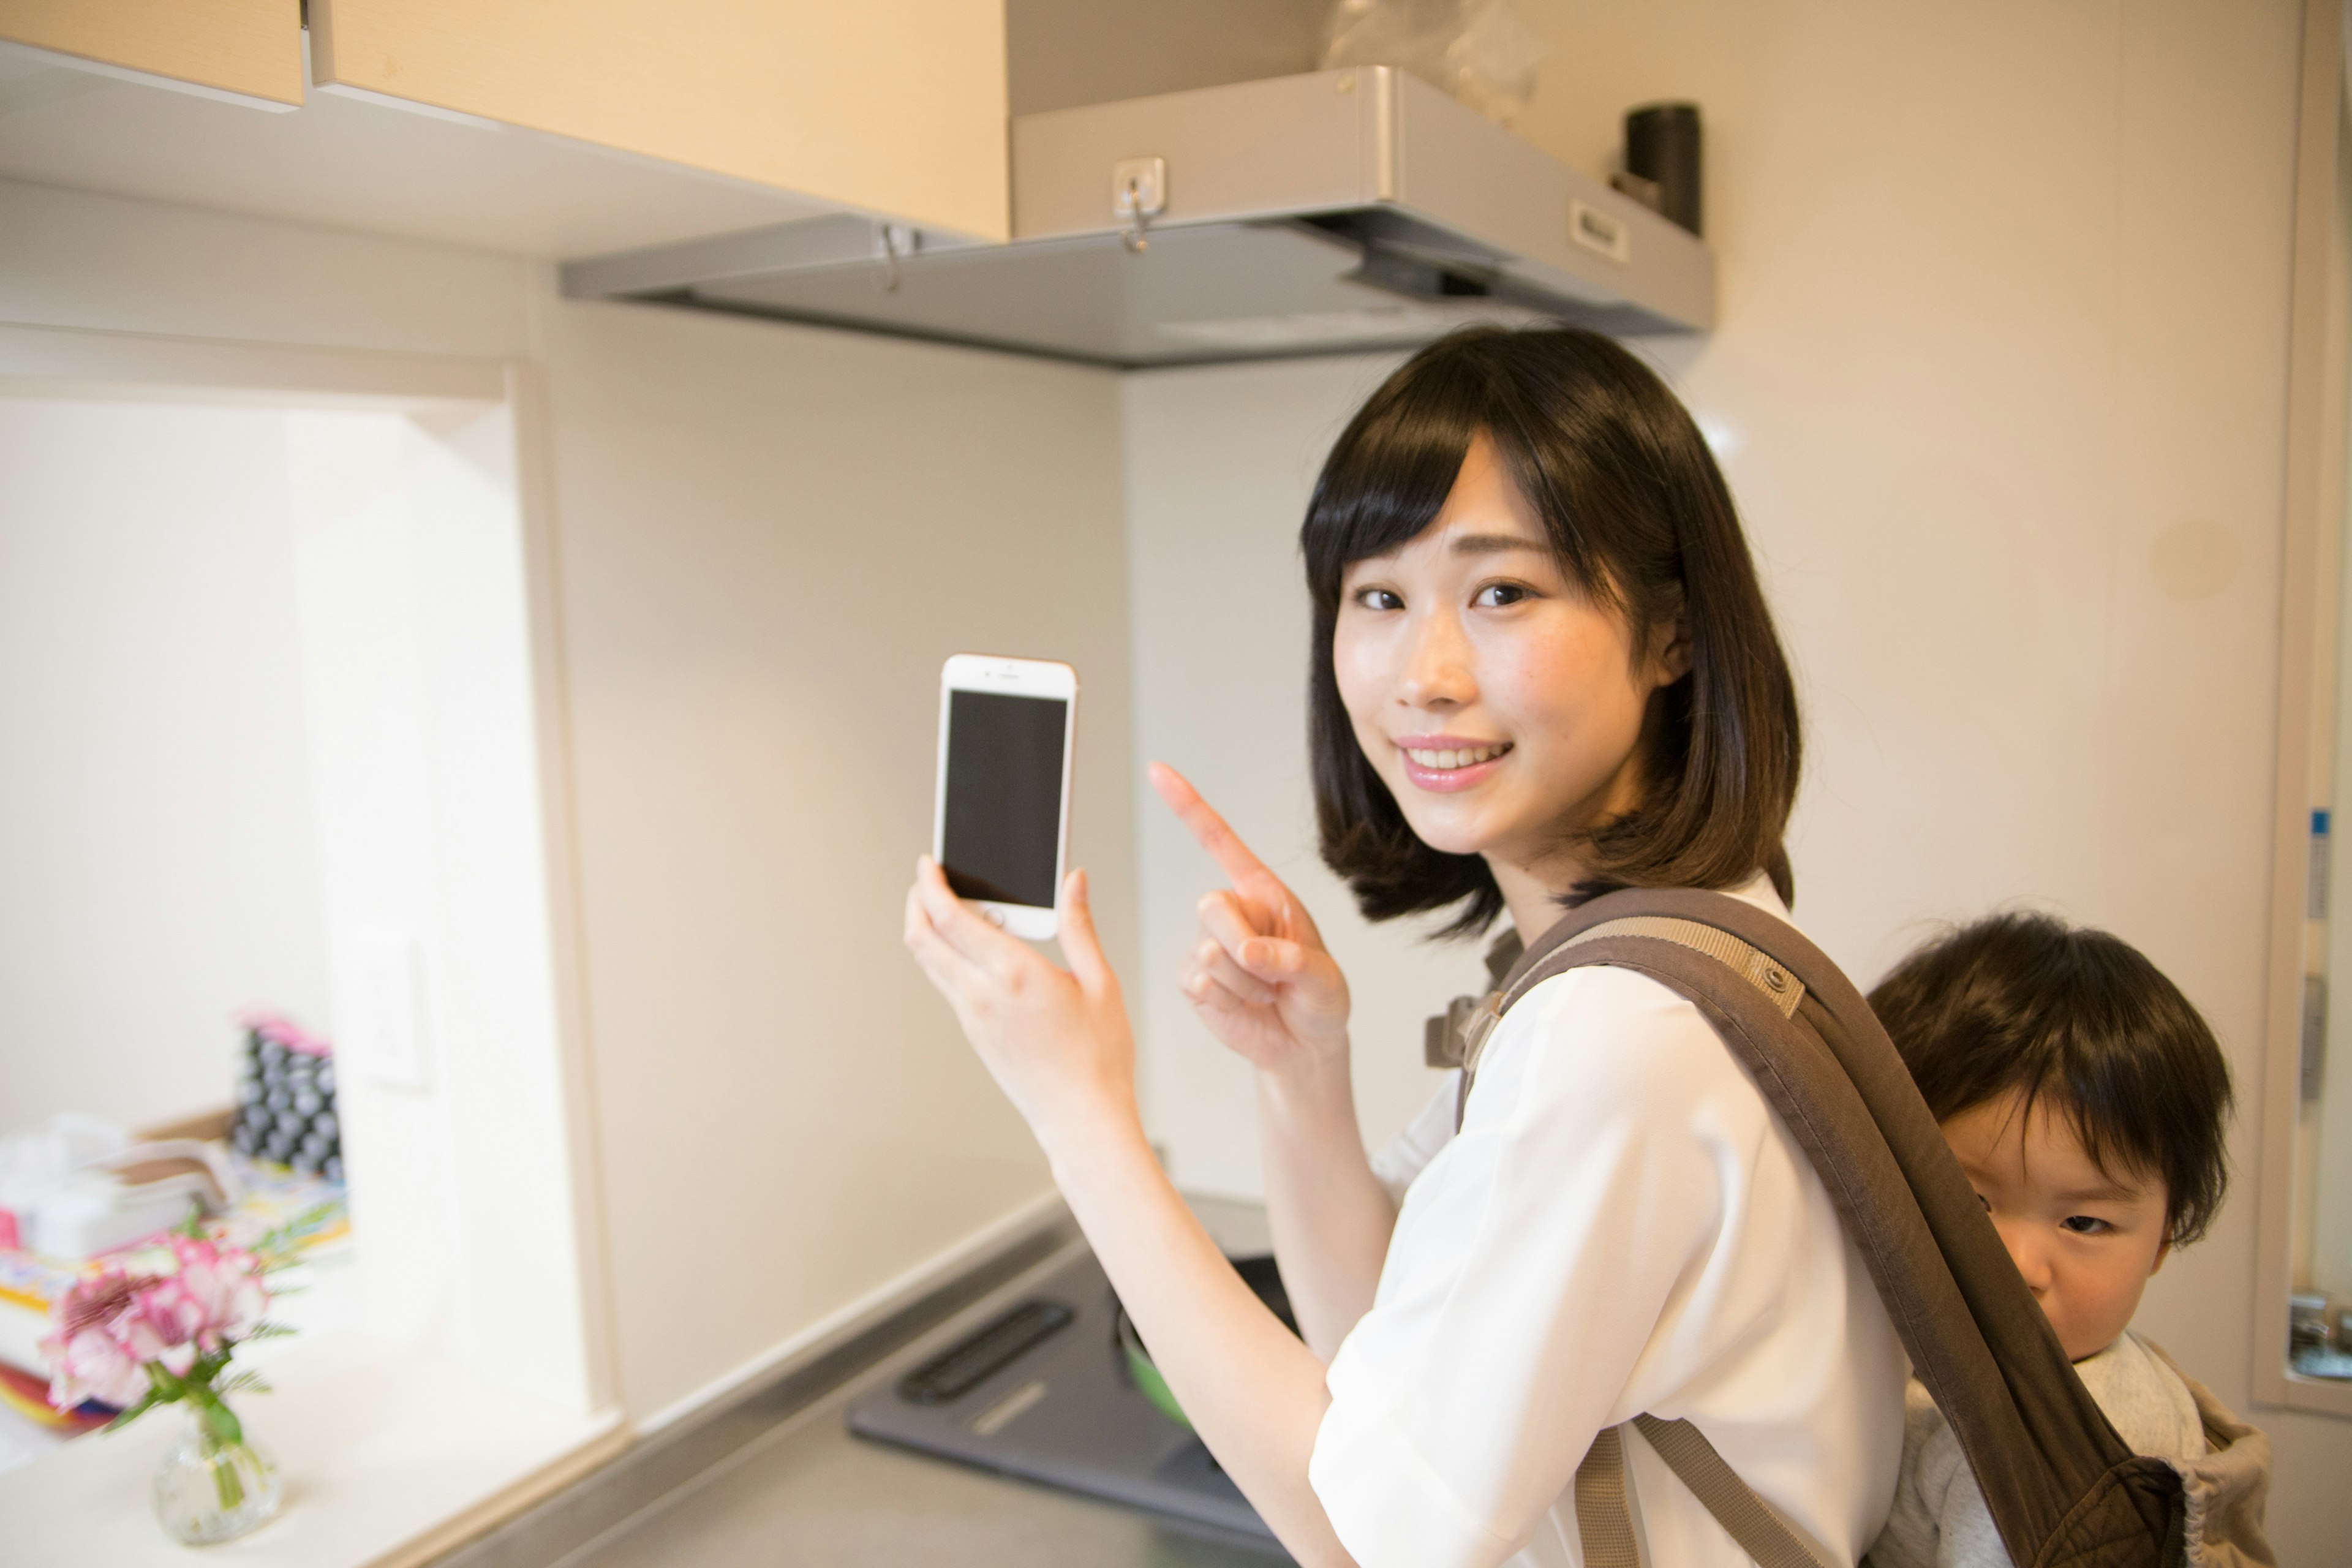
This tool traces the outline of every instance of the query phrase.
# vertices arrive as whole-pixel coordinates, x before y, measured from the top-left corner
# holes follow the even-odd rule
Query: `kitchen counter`
[[[522,1498],[545,1497],[619,1451],[625,1439],[614,1415],[568,1415],[488,1386],[460,1368],[416,1349],[347,1331],[293,1342],[266,1361],[279,1392],[238,1402],[249,1431],[280,1463],[287,1490],[283,1512],[249,1536],[204,1550],[206,1561],[263,1568],[401,1568],[426,1560],[442,1543],[465,1538],[470,1519],[504,1517]],[[0,1563],[103,1565],[107,1568],[185,1568],[197,1558],[166,1535],[151,1516],[148,1493],[153,1473],[189,1418],[181,1408],[166,1406],[118,1433],[86,1436],[0,1479]]]
[[[972,1331],[1086,1250],[1065,1226],[1031,1245],[1016,1270],[957,1303],[911,1339],[879,1326],[868,1339],[896,1342],[862,1360],[850,1346],[801,1373],[797,1392],[792,1375],[673,1436],[667,1433],[498,1532],[442,1561],[438,1568],[726,1568],[745,1563],[817,1563],[861,1568],[953,1562],[961,1568],[1263,1568],[1289,1560],[1260,1542],[1166,1521],[1149,1514],[866,1441],[846,1432],[844,1413],[852,1400]],[[1194,1199],[1194,1206],[1229,1252],[1265,1250],[1263,1216],[1252,1206]]]

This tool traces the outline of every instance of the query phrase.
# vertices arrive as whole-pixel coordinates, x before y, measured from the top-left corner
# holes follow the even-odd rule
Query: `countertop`
[[[843,1414],[850,1402],[987,1320],[1085,1249],[1084,1241],[1064,1241],[921,1333],[854,1372],[707,1466],[685,1471],[654,1463],[632,1478],[625,1461],[497,1533],[443,1561],[438,1568],[727,1568],[748,1563],[816,1563],[858,1568],[952,1563],[960,1568],[1263,1568],[1289,1559],[1244,1538],[1221,1538],[1130,1510],[862,1440],[845,1431]],[[1265,1250],[1263,1217],[1255,1207],[1195,1198],[1194,1207],[1230,1252]]]
[[[293,1341],[266,1362],[280,1392],[238,1402],[250,1434],[278,1458],[287,1490],[282,1513],[247,1537],[204,1550],[206,1563],[309,1568],[375,1568],[423,1559],[435,1541],[459,1540],[467,1516],[498,1511],[519,1492],[543,1496],[616,1451],[621,1436],[614,1415],[571,1415],[493,1389],[441,1359],[354,1331]],[[118,1433],[88,1435],[0,1479],[0,1563],[184,1568],[197,1558],[164,1533],[149,1512],[149,1487],[163,1453],[190,1419],[179,1407],[165,1407]]]

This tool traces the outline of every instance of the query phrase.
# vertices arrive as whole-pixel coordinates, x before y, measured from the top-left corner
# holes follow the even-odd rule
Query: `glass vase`
[[[218,1428],[224,1424],[192,1411],[195,1417],[167,1453],[152,1488],[153,1510],[163,1529],[179,1542],[191,1545],[218,1543],[247,1534],[273,1517],[281,1502],[281,1483],[276,1463],[231,1418],[226,1424],[240,1434],[235,1441],[225,1438]]]

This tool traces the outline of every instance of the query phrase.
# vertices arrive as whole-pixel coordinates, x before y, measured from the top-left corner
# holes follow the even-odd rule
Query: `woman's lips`
[[[1473,787],[1496,771],[1513,748],[1509,743],[1444,735],[1402,737],[1395,743],[1407,779],[1418,788],[1434,793],[1451,793]]]

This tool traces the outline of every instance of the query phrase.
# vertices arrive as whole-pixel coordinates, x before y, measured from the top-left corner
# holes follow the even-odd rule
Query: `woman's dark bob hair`
[[[1568,580],[1627,618],[1639,660],[1658,628],[1679,624],[1689,642],[1690,673],[1654,695],[1641,738],[1642,805],[1593,828],[1578,849],[1589,874],[1570,901],[1622,886],[1729,888],[1766,869],[1785,900],[1793,894],[1782,837],[1799,779],[1801,739],[1793,684],[1726,485],[1691,416],[1650,369],[1609,339],[1579,329],[1470,330],[1444,338],[1416,354],[1373,395],[1343,431],[1318,477],[1301,536],[1314,611],[1308,736],[1322,855],[1373,921],[1464,905],[1443,935],[1481,931],[1504,908],[1500,891],[1482,858],[1440,852],[1418,839],[1360,747],[1338,689],[1332,646],[1347,566],[1402,547],[1435,520],[1475,437],[1483,434],[1543,522]]]

